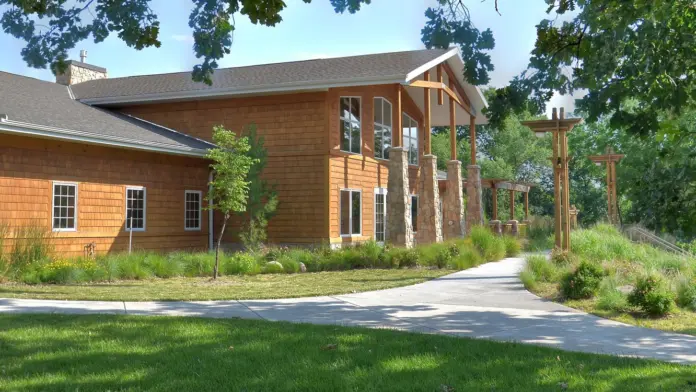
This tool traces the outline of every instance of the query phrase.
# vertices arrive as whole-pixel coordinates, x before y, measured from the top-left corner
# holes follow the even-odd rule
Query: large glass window
[[[340,121],[341,143],[341,150],[347,152],[361,154],[361,102],[359,97],[340,97]]]
[[[402,117],[403,135],[403,147],[407,150],[408,156],[408,160],[409,164],[416,165],[418,164],[418,153],[419,149],[418,142],[418,125],[416,121],[411,118],[411,117],[404,113]]]
[[[191,191],[187,190],[185,193],[185,230],[201,230],[201,207],[202,191]]]
[[[340,190],[340,233],[342,236],[357,235],[361,235],[361,192],[356,190]]]
[[[134,231],[145,231],[146,215],[146,189],[143,187],[126,187],[126,219],[125,226],[127,231],[133,230]]]
[[[411,211],[412,227],[414,234],[418,229],[417,225],[418,211],[418,196],[412,194],[411,199]]]
[[[374,233],[375,241],[380,242],[384,242],[386,235],[386,200],[387,190],[383,188],[375,188],[375,224]]]
[[[77,184],[73,183],[53,182],[53,206],[52,227],[53,231],[75,231],[77,226]]]
[[[375,158],[389,159],[389,149],[392,143],[392,107],[390,102],[383,98],[374,98],[374,146]]]

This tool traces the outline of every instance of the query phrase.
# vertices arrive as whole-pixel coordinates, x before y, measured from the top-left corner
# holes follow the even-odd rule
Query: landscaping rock
[[[280,273],[284,272],[284,268],[283,268],[282,264],[277,261],[271,261],[267,263],[266,264],[264,268],[265,272],[270,273]]]
[[[624,294],[629,294],[634,290],[634,286],[630,285],[624,285],[626,286],[621,286],[617,288],[617,290]]]
[[[300,262],[299,263],[299,270],[302,274],[303,273],[307,272],[307,269],[304,263]]]

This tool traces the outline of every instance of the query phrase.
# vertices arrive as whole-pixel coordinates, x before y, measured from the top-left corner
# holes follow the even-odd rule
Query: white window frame
[[[341,109],[341,103],[342,99],[346,98],[350,100],[357,99],[359,103],[360,107],[359,119],[358,123],[359,131],[359,151],[357,152],[350,151],[352,148],[352,137],[349,141],[349,151],[343,150],[341,141],[340,137],[343,133],[343,129],[340,129],[339,139],[339,145],[340,151],[344,152],[344,153],[360,155],[362,154],[362,127],[363,113],[362,96],[339,96],[339,128],[341,120],[348,122],[352,124],[355,122],[348,118],[344,118]]]
[[[203,205],[202,191],[192,190],[185,190],[184,205],[184,227],[185,231],[202,231],[202,203]],[[198,221],[197,227],[190,228],[186,227],[187,222],[187,218],[186,213],[188,212],[187,207],[187,196],[190,194],[197,194],[199,198],[198,213]]]
[[[408,140],[415,140],[418,146],[418,148],[416,152],[416,156],[415,163],[411,163],[411,161],[409,158],[410,148],[407,152],[407,159],[409,165],[419,165],[419,154],[421,145],[420,141],[418,137],[419,129],[419,125],[417,121],[410,116],[406,112],[402,112],[402,116],[408,118],[411,123],[415,124],[415,129],[416,133],[415,138],[410,132],[411,126],[409,126],[409,131]],[[406,145],[405,141],[407,136],[404,132],[405,125],[402,120],[402,146]],[[409,142],[409,147],[411,144]]]
[[[147,191],[146,187],[142,186],[126,186],[125,190],[124,199],[125,204],[124,209],[125,210],[124,217],[124,225],[125,231],[130,232],[130,231],[137,232],[142,232],[146,231],[147,215]],[[128,190],[143,190],[143,228],[128,228],[128,221],[127,223],[128,215],[127,213],[128,209]]]
[[[357,237],[362,236],[363,228],[363,212],[364,200],[363,195],[361,189],[351,188],[341,188],[338,195],[339,199],[338,201],[339,207],[339,233],[341,237]],[[341,234],[341,226],[342,212],[341,193],[344,191],[350,191],[349,210],[349,234]],[[353,192],[357,192],[360,193],[360,233],[353,233],[353,221],[352,216],[353,196]]]
[[[377,195],[384,195],[384,237],[386,242],[387,234],[387,196],[388,190],[385,188],[375,188],[374,191],[375,199],[374,197],[373,208],[374,212],[373,213],[374,224],[373,233],[373,239],[380,244],[384,242],[377,239],[377,216],[376,199]]]
[[[52,181],[52,196],[51,219],[51,227],[53,232],[76,232],[78,227],[78,189],[79,187],[77,182],[56,181]],[[74,228],[54,228],[55,212],[55,189],[56,185],[61,186],[74,186],[75,192],[74,199],[75,199],[73,223]]]
[[[374,128],[374,138],[375,144],[377,139],[376,136],[377,131],[376,130],[378,125],[383,128],[389,128],[390,135],[390,145],[393,145],[393,125],[394,121],[393,116],[393,107],[391,102],[387,99],[383,97],[373,97],[373,113],[375,109],[375,100],[383,100],[382,106],[385,102],[388,104],[390,109],[389,111],[389,115],[391,118],[391,125],[388,126],[383,123],[378,122],[373,119],[375,127]],[[377,159],[387,160],[387,157],[377,157],[377,151],[376,146],[373,146],[374,152],[374,157]],[[384,142],[384,133],[382,133],[382,139]],[[382,116],[385,114],[382,110]],[[380,150],[381,153],[384,150]],[[381,119],[384,120],[384,118]]]
[[[416,207],[416,213],[418,213],[419,205],[419,196],[415,194],[411,194],[410,196],[411,196],[409,208],[411,209],[411,215],[412,229],[414,234],[418,231],[414,228],[417,226],[417,216],[414,220],[413,213],[413,200],[415,199],[417,204]],[[413,224],[415,221],[416,225]]]

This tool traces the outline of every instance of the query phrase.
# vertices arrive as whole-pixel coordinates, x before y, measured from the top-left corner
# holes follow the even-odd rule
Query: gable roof
[[[90,106],[73,99],[69,88],[62,85],[4,72],[0,72],[0,131],[98,144],[192,156],[204,156],[212,144],[133,117]]]
[[[458,49],[433,49],[311,60],[218,69],[213,74],[211,86],[198,82],[192,81],[190,71],[174,73],[136,76],[94,80],[73,85],[72,89],[76,98],[86,103],[107,105],[112,104],[135,103],[208,97],[293,91],[305,91],[335,87],[396,83],[405,83],[437,64],[458,55]]]

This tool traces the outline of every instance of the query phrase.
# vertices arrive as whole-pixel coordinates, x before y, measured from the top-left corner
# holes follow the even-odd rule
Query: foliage
[[[596,307],[601,310],[617,312],[625,312],[628,308],[628,300],[626,295],[618,289],[616,280],[611,278],[607,278],[602,281],[598,295]]]
[[[505,235],[507,236],[503,236],[503,241],[505,245],[506,251],[506,257],[514,257],[519,255],[521,251],[521,245],[519,241],[514,237]]]
[[[561,292],[566,298],[573,299],[590,298],[596,295],[599,289],[601,281],[605,274],[601,266],[590,262],[582,261],[575,271],[571,273],[567,273],[561,280]]]
[[[540,251],[552,249],[554,245],[553,235],[554,233],[553,218],[548,216],[532,216],[527,227],[526,244],[526,249],[530,251]]]
[[[214,172],[214,177],[210,184],[211,188],[207,197],[210,208],[220,211],[223,215],[223,223],[218,238],[216,249],[215,263],[213,271],[213,279],[217,278],[219,271],[219,252],[223,236],[231,213],[246,211],[249,188],[248,174],[252,166],[257,163],[256,159],[248,155],[250,150],[249,142],[247,137],[238,138],[235,133],[220,126],[214,126],[213,131],[213,141],[216,147],[208,151],[206,157],[214,162],[210,165]]]
[[[680,307],[696,312],[696,279],[682,278],[678,283],[676,294],[676,302]]]
[[[556,281],[558,273],[557,271],[558,267],[550,262],[544,255],[533,255],[527,258],[527,264],[524,271],[525,271],[532,276],[534,281],[543,282],[552,282]]]
[[[14,230],[13,244],[9,255],[10,261],[10,270],[15,274],[23,270],[28,269],[35,265],[40,265],[46,263],[49,259],[53,251],[53,247],[51,242],[52,236],[52,232],[36,222],[25,226],[15,227]]]
[[[656,316],[661,316],[666,314],[673,310],[674,306],[674,294],[670,289],[666,280],[661,276],[657,274],[652,274],[639,278],[634,289],[629,296],[628,300],[630,304],[639,307],[648,314]]]
[[[255,161],[250,168],[245,180],[249,185],[248,197],[246,213],[242,214],[243,218],[242,227],[240,231],[240,238],[245,247],[249,249],[258,249],[261,244],[267,239],[267,228],[269,219],[274,215],[278,205],[278,196],[276,191],[262,178],[261,174],[267,163],[267,152],[264,146],[264,137],[257,134],[256,126],[250,126],[246,132],[246,136],[249,142],[249,149],[247,156]]]
[[[497,237],[488,227],[482,226],[473,227],[470,234],[470,238],[473,244],[485,260],[495,261],[503,259],[506,254],[506,248],[504,240],[500,237]]]

